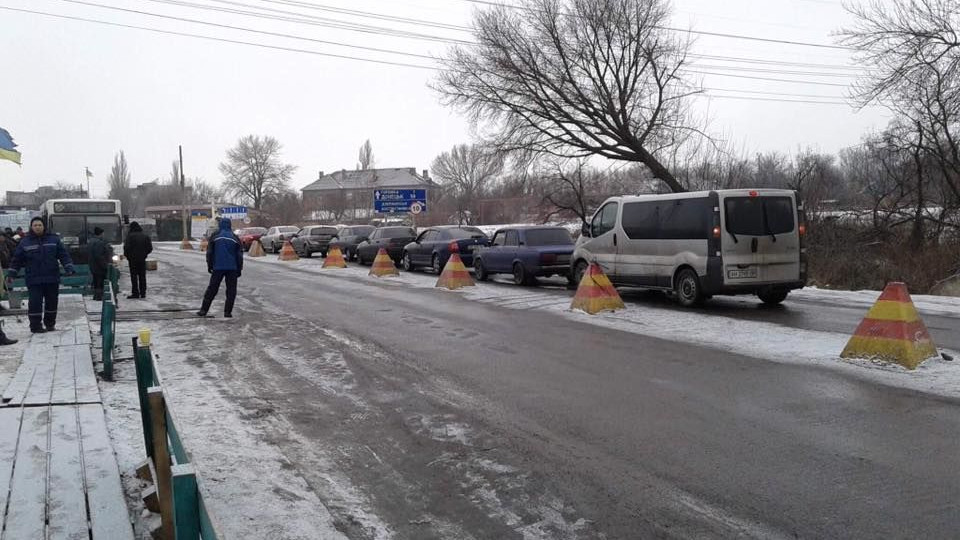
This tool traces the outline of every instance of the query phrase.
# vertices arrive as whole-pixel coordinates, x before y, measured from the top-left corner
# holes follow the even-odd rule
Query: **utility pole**
[[[181,250],[193,250],[193,247],[190,241],[190,236],[188,226],[190,217],[187,208],[187,195],[185,183],[185,177],[183,167],[182,145],[178,146],[179,152],[179,163],[180,183],[183,207],[182,208],[183,238],[181,244]]]

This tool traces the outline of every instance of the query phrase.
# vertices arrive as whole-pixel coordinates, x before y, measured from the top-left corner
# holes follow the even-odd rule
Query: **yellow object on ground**
[[[571,305],[571,309],[578,309],[592,315],[607,310],[613,311],[626,308],[620,296],[608,278],[597,263],[591,263],[588,269],[584,274]]]

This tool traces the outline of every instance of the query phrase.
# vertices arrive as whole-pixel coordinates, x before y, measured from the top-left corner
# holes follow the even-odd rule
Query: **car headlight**
[[[118,255],[114,255],[112,258],[112,261],[115,263],[120,261],[120,257]]]

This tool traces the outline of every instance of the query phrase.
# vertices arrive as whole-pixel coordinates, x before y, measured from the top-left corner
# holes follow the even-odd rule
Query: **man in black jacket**
[[[131,294],[126,298],[130,299],[145,298],[146,290],[146,258],[152,251],[152,243],[149,237],[143,231],[138,222],[134,221],[130,223],[128,235],[124,243],[124,256],[128,259],[132,285]]]
[[[88,240],[89,265],[93,281],[94,294],[93,299],[98,301],[103,299],[104,283],[107,276],[107,272],[113,255],[112,248],[102,237],[104,230],[99,227],[94,227],[94,236]]]

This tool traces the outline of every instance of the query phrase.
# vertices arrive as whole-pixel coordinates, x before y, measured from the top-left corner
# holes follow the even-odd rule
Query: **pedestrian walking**
[[[128,235],[124,243],[124,256],[128,259],[131,278],[131,294],[126,298],[131,299],[145,298],[146,292],[146,258],[152,251],[152,243],[148,235],[143,232],[142,228],[138,222],[134,221],[130,223]]]
[[[55,330],[59,297],[60,265],[64,268],[66,275],[72,275],[76,272],[69,254],[59,236],[46,232],[43,218],[36,217],[31,220],[30,226],[31,232],[20,241],[11,261],[8,283],[19,274],[21,268],[25,268],[25,281],[29,291],[28,314],[31,333],[42,333]]]
[[[219,230],[209,238],[206,256],[208,271],[211,275],[209,284],[204,296],[201,309],[196,314],[202,317],[206,316],[214,299],[218,293],[221,283],[226,279],[226,301],[224,307],[224,317],[231,318],[236,296],[238,279],[241,275],[243,264],[243,252],[242,245],[238,237],[233,233],[231,220],[227,218],[219,218]]]
[[[88,241],[87,245],[94,292],[93,299],[97,301],[103,300],[104,284],[113,255],[113,249],[102,237],[104,230],[100,227],[95,227],[93,231],[94,235]]]

